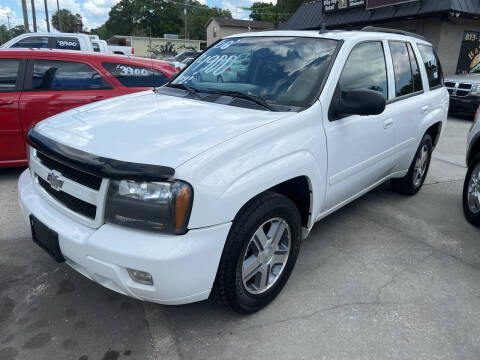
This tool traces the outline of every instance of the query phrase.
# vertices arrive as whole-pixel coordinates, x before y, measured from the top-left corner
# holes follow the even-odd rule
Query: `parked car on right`
[[[470,71],[470,73],[449,76],[445,79],[445,83],[450,95],[450,112],[464,112],[474,115],[480,103],[480,65]]]
[[[463,198],[463,207],[465,215],[468,221],[477,226],[480,226],[480,107],[478,107],[474,120],[474,123],[469,133],[468,140],[467,153],[466,162],[467,160],[468,170],[464,183]]]

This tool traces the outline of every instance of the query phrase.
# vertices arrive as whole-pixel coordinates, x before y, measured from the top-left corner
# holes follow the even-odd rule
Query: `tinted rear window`
[[[438,58],[432,46],[424,45],[419,44],[418,47],[421,53],[422,57],[426,70],[430,87],[431,88],[439,87],[443,85],[443,75],[440,63]]]
[[[5,91],[14,90],[16,86],[16,81],[20,63],[20,59],[0,59],[0,91]]]
[[[13,48],[48,48],[48,37],[32,36],[33,37],[28,37],[21,40],[11,46]]]
[[[103,66],[118,80],[126,87],[160,87],[167,83],[169,80],[163,73],[158,70],[150,68],[127,64],[115,63],[102,63]]]
[[[87,64],[67,61],[47,60],[43,60],[35,59],[33,67],[32,89],[37,90],[65,90],[100,89],[111,88],[104,78],[97,72]]]
[[[71,37],[56,37],[55,40],[55,49],[74,50],[80,50],[80,44],[78,39]]]

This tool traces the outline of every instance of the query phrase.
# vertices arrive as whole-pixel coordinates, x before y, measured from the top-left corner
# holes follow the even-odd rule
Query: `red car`
[[[136,57],[74,51],[44,50],[27,49],[23,50],[4,49],[0,51],[0,167],[23,166],[27,164],[25,136],[30,128],[36,123],[46,118],[75,107],[104,99],[154,88],[162,85],[169,81],[175,69],[166,62]]]

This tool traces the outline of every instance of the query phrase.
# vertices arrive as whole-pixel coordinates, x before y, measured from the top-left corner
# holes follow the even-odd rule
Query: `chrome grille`
[[[53,158],[37,150],[31,149],[29,156],[29,166],[37,191],[53,206],[63,213],[73,218],[83,224],[93,228],[97,228],[103,224],[104,207],[106,192],[109,183],[109,179],[103,179],[97,176],[86,173]]]
[[[472,84],[466,83],[455,82],[449,81],[445,81],[444,84],[446,86],[448,91],[451,96],[456,97],[467,97],[470,93],[472,88]]]

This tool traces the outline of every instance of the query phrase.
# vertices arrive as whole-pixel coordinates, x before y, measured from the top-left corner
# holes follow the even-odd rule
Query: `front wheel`
[[[480,226],[480,155],[478,155],[469,168],[465,179],[463,193],[463,207],[465,216],[469,222],[476,226]]]
[[[424,183],[429,169],[433,147],[433,142],[431,137],[429,134],[425,134],[418,148],[407,174],[402,178],[391,180],[391,188],[395,191],[407,195],[415,195],[420,190]]]
[[[238,312],[246,314],[256,312],[270,303],[281,291],[288,279],[294,267],[299,252],[301,239],[301,222],[298,210],[294,203],[285,196],[269,192],[258,197],[245,206],[234,221],[224,248],[213,290],[218,300]]]

